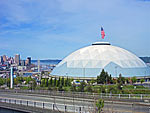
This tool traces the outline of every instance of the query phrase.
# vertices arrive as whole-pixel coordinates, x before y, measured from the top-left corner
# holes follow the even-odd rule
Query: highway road
[[[5,101],[4,99],[12,99],[11,103],[15,103],[15,100],[17,100],[16,103],[19,104],[27,105],[27,101],[28,101],[28,105],[30,106],[43,107],[43,101],[44,103],[44,107],[48,109],[56,109],[60,111],[65,111],[65,107],[66,105],[66,110],[70,112],[76,112],[83,111],[83,113],[85,112],[89,112],[93,110],[95,107],[95,103],[94,105],[95,100],[90,99],[78,98],[65,97],[59,96],[52,96],[46,95],[34,94],[16,93],[0,92],[0,99],[3,99],[2,101],[4,102]],[[134,103],[134,104],[130,102],[119,102],[115,101],[113,102],[109,101],[105,101],[104,111],[106,112],[129,113],[150,113],[150,108],[149,110],[150,104],[140,103]],[[55,107],[55,108],[52,107],[56,106]],[[9,102],[8,100],[6,101]],[[55,106],[54,104],[55,102]]]

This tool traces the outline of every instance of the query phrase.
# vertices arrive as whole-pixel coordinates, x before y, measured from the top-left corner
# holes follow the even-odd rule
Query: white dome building
[[[101,72],[103,68],[106,71],[114,77],[118,77],[120,73],[121,75],[125,77],[139,76],[143,76],[150,75],[150,70],[148,66],[139,58],[137,56],[126,50],[115,46],[110,45],[110,43],[106,42],[96,42],[89,46],[85,47],[78,50],[72,53],[60,62],[54,69],[51,74],[54,75],[63,76],[82,77],[97,77]]]

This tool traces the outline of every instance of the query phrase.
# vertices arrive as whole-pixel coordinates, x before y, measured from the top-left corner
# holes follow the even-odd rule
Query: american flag
[[[101,27],[101,36],[103,40],[105,36],[105,33],[103,29],[103,27]]]

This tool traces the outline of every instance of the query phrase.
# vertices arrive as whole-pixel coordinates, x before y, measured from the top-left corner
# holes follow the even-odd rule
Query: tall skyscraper
[[[3,64],[3,58],[4,57],[0,56],[0,63]]]
[[[21,55],[17,54],[15,56],[15,63],[18,65],[20,65],[20,56]]]
[[[3,55],[3,61],[6,62],[7,60],[7,59],[6,55]]]
[[[31,65],[31,57],[27,57],[26,64],[27,65]]]

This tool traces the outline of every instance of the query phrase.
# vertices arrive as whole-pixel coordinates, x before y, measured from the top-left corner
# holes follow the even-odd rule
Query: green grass
[[[108,86],[104,85],[99,85],[91,86],[93,94],[94,93],[105,93],[120,94],[150,94],[150,89],[146,88],[142,86],[136,86],[136,89],[134,85],[123,85],[122,89],[120,89],[119,90],[118,85],[114,84],[116,85],[106,85]],[[38,86],[34,89],[39,90],[52,90],[57,91],[58,89],[58,87],[53,87],[47,88],[49,87],[42,87]],[[68,86],[66,87],[61,88],[65,91],[71,91],[71,86]],[[87,86],[83,89],[85,89],[85,92],[89,92],[88,90],[88,86]],[[30,89],[27,87],[21,87],[21,89]],[[78,92],[78,85],[76,88]]]

